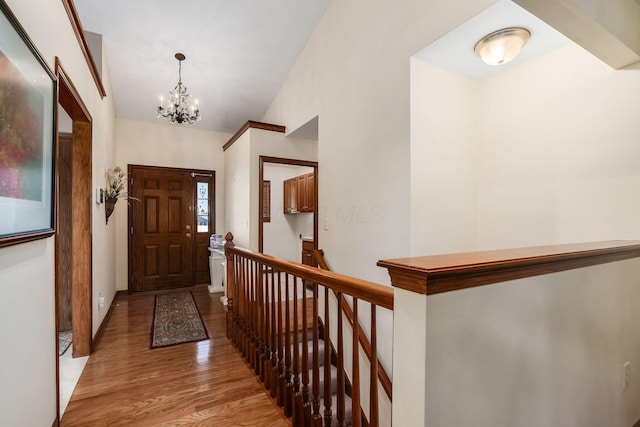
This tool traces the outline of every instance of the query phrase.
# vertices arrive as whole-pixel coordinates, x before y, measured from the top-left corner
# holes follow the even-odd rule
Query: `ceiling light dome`
[[[488,65],[502,65],[514,59],[530,38],[530,33],[526,28],[513,27],[499,30],[485,36],[475,45],[474,50],[477,55]]]

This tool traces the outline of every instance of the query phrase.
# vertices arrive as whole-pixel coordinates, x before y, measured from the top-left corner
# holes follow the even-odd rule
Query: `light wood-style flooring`
[[[102,336],[81,377],[61,422],[62,427],[82,426],[291,426],[290,422],[264,391],[263,387],[225,335],[225,313],[219,299],[220,294],[209,294],[206,287],[198,287],[192,291],[210,337],[209,340],[155,349],[149,349],[154,302],[154,294],[123,295],[119,297]]]

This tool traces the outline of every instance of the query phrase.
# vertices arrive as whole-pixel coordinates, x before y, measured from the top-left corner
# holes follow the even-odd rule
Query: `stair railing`
[[[377,366],[371,365],[371,375],[373,379],[377,376],[382,386],[390,401],[392,401],[392,382],[384,367],[378,359]],[[377,337],[372,336],[371,343],[365,334],[363,326],[360,323],[358,329],[359,333],[358,336],[362,349],[371,364],[371,354],[377,354]],[[324,250],[317,249],[313,251],[314,259],[320,269],[331,271],[324,257]],[[342,304],[343,312],[350,324],[352,329],[355,317],[353,311],[342,295]],[[375,310],[371,315],[376,316]]]
[[[232,233],[227,233],[225,247],[227,275],[227,334],[263,383],[266,389],[292,420],[294,426],[379,426],[378,388],[379,364],[377,354],[377,309],[393,310],[393,291],[390,287],[254,252],[234,246]],[[359,357],[351,357],[351,361],[345,361],[345,334],[351,329],[343,327],[344,296],[351,296],[353,316],[357,319],[360,304],[369,304],[371,311],[371,366],[369,379],[361,379]],[[361,329],[358,321],[352,323],[351,339],[352,355],[360,355]],[[362,411],[360,390],[368,390],[369,411]],[[345,377],[345,365],[351,363],[351,382]],[[331,305],[331,291],[337,295],[337,309]]]

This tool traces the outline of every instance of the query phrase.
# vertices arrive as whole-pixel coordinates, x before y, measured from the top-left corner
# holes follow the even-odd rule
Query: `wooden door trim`
[[[212,175],[212,187],[213,193],[211,197],[211,224],[212,222],[211,232],[215,234],[216,214],[216,205],[215,201],[216,193],[216,188],[215,171],[202,169],[169,167],[137,164],[127,164],[127,172],[129,177],[133,177],[134,170],[141,170],[167,172],[176,172],[183,173]],[[134,256],[131,256],[134,252],[133,246],[134,244],[131,230],[134,224],[133,210],[130,203],[127,210],[127,233],[128,237],[127,248],[128,252],[127,275],[127,293],[137,292],[136,293],[148,292],[143,290],[137,290],[133,289]],[[196,270],[195,259],[192,264],[192,282],[195,281]],[[128,181],[128,193],[133,194],[131,186],[131,180]],[[194,237],[194,255],[195,253],[195,244],[196,240]],[[150,291],[154,293],[159,291]]]
[[[263,193],[262,189],[264,180],[264,163],[270,163],[309,167],[313,168],[314,182],[314,189],[315,199],[313,212],[314,216],[314,222],[313,226],[314,230],[314,249],[318,249],[318,226],[319,222],[318,213],[318,162],[294,159],[266,156],[259,156],[259,194],[258,207],[260,211],[258,217],[258,250],[261,254],[263,251],[264,235],[264,222],[262,214],[263,198]]]
[[[96,85],[98,92],[103,99],[106,95],[106,92],[100,76],[100,72],[97,67],[87,41],[76,9],[73,0],[61,0],[64,6],[72,27],[73,29],[86,62],[93,79]]]
[[[69,76],[65,71],[58,57],[55,57],[55,72],[58,82],[56,109],[62,107],[72,119],[72,225],[72,259],[71,263],[72,287],[72,309],[73,357],[89,356],[92,351],[92,250],[92,117]],[[57,337],[58,329],[58,314],[59,304],[58,291],[60,286],[57,274],[57,263],[60,257],[58,244],[59,238],[58,231],[56,226],[55,262],[56,266],[55,288],[56,378],[56,406],[57,420],[59,420],[59,362]],[[55,158],[56,186],[59,181],[59,154],[56,148]],[[56,197],[55,205],[56,213],[60,208]]]

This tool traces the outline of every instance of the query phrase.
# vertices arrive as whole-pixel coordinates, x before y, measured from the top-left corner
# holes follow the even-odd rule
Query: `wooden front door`
[[[184,287],[208,283],[208,264],[204,275],[202,261],[208,259],[208,236],[214,231],[213,193],[213,171],[206,174],[189,170],[140,166],[129,166],[129,195],[137,199],[129,202],[129,251],[130,291],[146,291]],[[207,181],[209,191],[204,200],[196,192],[198,187],[197,182]],[[204,213],[202,208],[206,203],[208,208]]]

